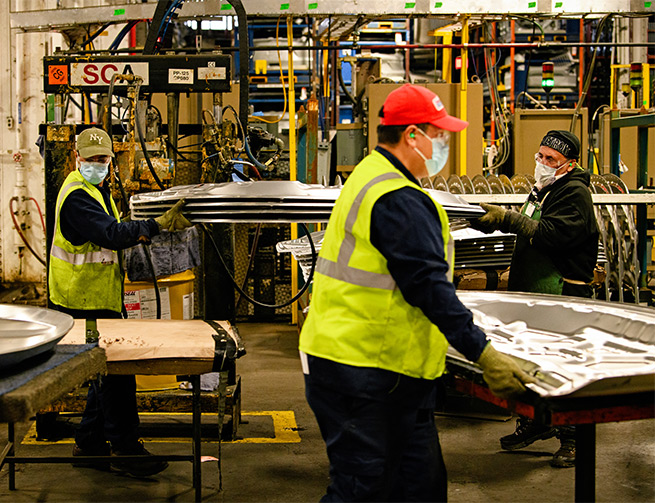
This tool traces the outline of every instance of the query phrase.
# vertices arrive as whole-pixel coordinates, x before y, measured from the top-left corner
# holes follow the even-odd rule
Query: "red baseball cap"
[[[424,87],[410,84],[405,84],[390,93],[384,103],[380,120],[381,125],[387,126],[396,125],[406,125],[428,123],[445,130],[455,132],[460,131],[469,126],[468,122],[449,115],[440,99],[436,94]]]

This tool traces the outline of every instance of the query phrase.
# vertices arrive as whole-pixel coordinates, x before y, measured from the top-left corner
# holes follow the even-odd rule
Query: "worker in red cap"
[[[330,484],[322,501],[445,501],[447,497],[446,473],[434,419],[438,379],[444,371],[446,351],[449,344],[484,369],[484,378],[493,392],[504,398],[520,394],[533,379],[522,371],[512,359],[496,351],[473,321],[471,312],[458,300],[452,280],[452,241],[446,211],[420,186],[419,179],[440,172],[448,157],[449,134],[463,130],[469,124],[448,114],[438,96],[424,87],[406,84],[390,93],[381,109],[377,148],[356,166],[344,185],[331,216],[317,263],[311,306],[301,332],[299,346],[305,379],[307,400],[316,417],[327,448],[330,465]]]

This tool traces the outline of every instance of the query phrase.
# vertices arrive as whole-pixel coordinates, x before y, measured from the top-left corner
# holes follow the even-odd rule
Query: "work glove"
[[[536,379],[524,372],[513,359],[499,352],[489,342],[476,362],[483,370],[483,378],[493,393],[502,398],[511,398],[520,395],[526,391],[525,384],[530,383],[535,383]]]
[[[176,231],[185,229],[194,225],[180,212],[186,201],[181,198],[175,205],[160,216],[154,219],[157,223],[160,231],[164,229],[170,231]]]
[[[486,212],[485,214],[477,219],[471,221],[471,227],[485,233],[491,233],[499,229],[504,219],[507,210],[499,206],[483,203],[479,204]]]
[[[487,213],[478,219],[471,221],[471,227],[486,233],[490,233],[499,230],[506,233],[512,233],[531,239],[534,235],[538,226],[538,221],[531,219],[525,215],[514,211],[509,211],[499,206],[483,203],[479,204]]]

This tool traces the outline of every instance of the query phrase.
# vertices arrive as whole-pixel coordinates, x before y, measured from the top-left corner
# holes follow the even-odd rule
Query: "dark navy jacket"
[[[113,250],[121,250],[138,244],[138,238],[142,235],[150,238],[159,233],[158,226],[154,219],[140,221],[118,222],[113,216],[108,214],[96,200],[83,190],[73,190],[63,203],[60,214],[60,225],[63,236],[74,245],[81,245],[89,241],[99,246]],[[97,186],[103,197],[106,207],[110,208],[110,195],[109,190],[101,186]]]
[[[371,220],[371,242],[387,260],[387,266],[405,300],[411,305],[419,308],[441,331],[453,347],[474,362],[478,359],[487,342],[486,336],[473,322],[472,314],[458,299],[453,283],[447,279],[448,266],[446,262],[442,232],[439,216],[432,200],[427,195],[408,187],[382,195],[374,205]],[[376,150],[383,155],[409,180],[419,185],[415,178],[396,157],[379,145]]]

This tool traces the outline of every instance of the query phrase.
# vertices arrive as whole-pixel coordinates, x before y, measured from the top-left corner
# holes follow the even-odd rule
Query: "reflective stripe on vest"
[[[345,235],[339,249],[338,257],[336,262],[321,257],[317,258],[316,271],[329,277],[359,286],[393,290],[396,286],[396,282],[390,274],[376,273],[355,268],[348,265],[356,244],[356,238],[352,233],[362,201],[370,188],[379,183],[394,178],[403,178],[399,173],[385,173],[370,180],[360,191],[355,198],[347,216],[345,226]]]
[[[108,265],[118,263],[118,252],[104,248],[99,251],[89,252],[83,254],[67,252],[62,248],[53,244],[51,250],[51,255],[70,264],[78,266],[85,264],[98,263]]]

